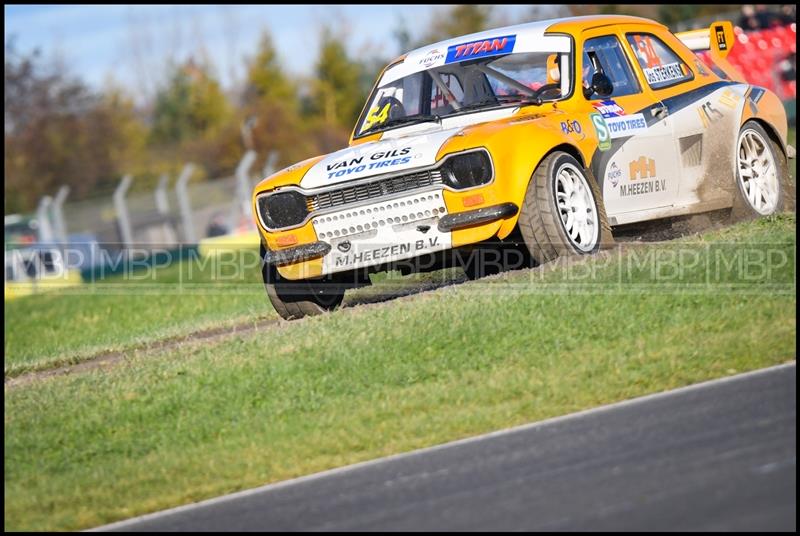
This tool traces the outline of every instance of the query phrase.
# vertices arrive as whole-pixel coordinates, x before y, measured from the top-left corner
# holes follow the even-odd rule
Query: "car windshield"
[[[376,87],[368,100],[369,104],[356,129],[356,137],[420,122],[439,120],[443,117],[526,102],[539,104],[543,101],[560,100],[569,93],[568,76],[561,77],[569,64],[569,54],[550,52],[529,52],[482,58],[465,62],[448,64],[416,72]]]

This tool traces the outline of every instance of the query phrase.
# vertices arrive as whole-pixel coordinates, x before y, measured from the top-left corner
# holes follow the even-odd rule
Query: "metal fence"
[[[128,175],[122,178],[113,194],[74,202],[69,202],[69,188],[62,188],[56,196],[43,198],[37,211],[40,241],[66,244],[72,241],[94,241],[123,249],[134,244],[140,247],[149,244],[164,246],[196,243],[205,237],[240,233],[255,229],[251,212],[250,194],[257,180],[272,172],[275,155],[269,154],[263,169],[255,170],[259,155],[249,150],[242,158],[234,175],[201,181],[194,180],[198,169],[188,162],[177,176],[162,175],[153,191],[128,193],[136,179]]]

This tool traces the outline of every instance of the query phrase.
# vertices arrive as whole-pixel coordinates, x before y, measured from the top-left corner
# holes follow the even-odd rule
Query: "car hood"
[[[362,178],[407,170],[435,164],[436,158],[444,144],[453,136],[460,133],[467,136],[489,123],[500,125],[512,121],[527,121],[564,113],[555,111],[551,105],[548,109],[517,115],[519,107],[507,107],[442,118],[441,124],[431,122],[413,125],[385,132],[381,139],[349,147],[325,156],[313,164],[304,175],[299,185],[307,189],[321,188]]]
[[[324,187],[365,177],[401,171],[433,164],[440,149],[447,140],[459,131],[461,127],[443,129],[436,127],[418,134],[370,142],[347,148],[327,155],[308,170],[301,181],[300,186],[308,189]]]

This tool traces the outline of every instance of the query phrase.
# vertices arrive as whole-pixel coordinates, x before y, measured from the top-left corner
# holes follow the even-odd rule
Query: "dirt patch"
[[[720,200],[730,203],[735,196],[736,180],[734,173],[736,156],[735,141],[730,139],[725,133],[738,131],[733,114],[727,114],[724,118],[716,122],[708,132],[703,135],[703,174],[696,193],[700,202],[708,203]]]
[[[692,215],[683,216],[643,222],[617,227],[614,231],[614,238],[618,243],[635,242],[655,242],[668,241],[708,231],[721,229],[728,226],[729,221],[730,209]]]
[[[199,342],[212,341],[239,334],[253,332],[279,323],[279,319],[266,319],[254,322],[249,322],[227,327],[213,328],[157,341],[120,351],[107,351],[93,356],[82,362],[45,370],[29,372],[18,376],[4,379],[6,389],[18,387],[35,381],[63,375],[84,372],[114,365],[129,358],[138,353],[155,354],[165,351],[184,347]]]

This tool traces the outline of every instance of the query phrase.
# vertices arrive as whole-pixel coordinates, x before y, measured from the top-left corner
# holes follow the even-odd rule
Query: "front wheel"
[[[613,245],[613,239],[599,190],[590,172],[568,153],[555,151],[543,159],[536,168],[528,187],[519,218],[519,228],[529,252],[537,264],[543,264],[562,256],[577,254],[591,254]]]
[[[344,295],[344,287],[328,280],[304,280],[294,281],[285,279],[280,275],[275,266],[263,262],[266,251],[262,243],[261,249],[262,267],[262,277],[268,298],[278,314],[286,320],[297,319],[307,316],[317,315],[335,310],[342,303]]]

